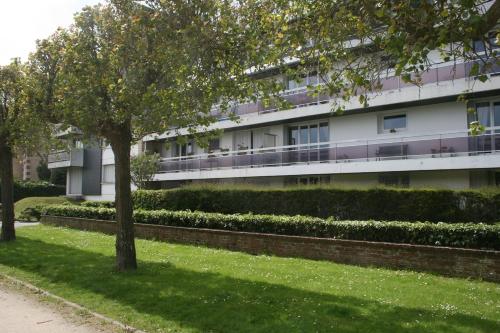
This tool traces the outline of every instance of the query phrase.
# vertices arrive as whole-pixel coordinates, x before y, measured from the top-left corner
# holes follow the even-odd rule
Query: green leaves
[[[160,156],[157,152],[152,154],[142,154],[131,158],[131,174],[132,182],[140,189],[146,189],[148,185],[153,179],[155,175],[159,170]]]

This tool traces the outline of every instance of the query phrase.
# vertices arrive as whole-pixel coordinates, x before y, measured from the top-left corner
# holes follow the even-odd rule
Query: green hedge
[[[340,220],[381,220],[410,221],[494,223],[500,220],[500,192],[435,190],[397,189],[379,188],[361,189],[314,188],[310,189],[297,188],[284,190],[271,190],[199,188],[134,192],[133,197],[135,208],[153,210],[163,209],[170,210],[197,210],[207,212],[216,212],[229,214],[242,213],[287,215],[304,215],[324,218],[335,217]]]
[[[52,197],[56,196],[65,195],[65,186],[54,185],[47,182],[16,181],[14,184],[14,201],[18,201],[25,198],[30,197]],[[1,183],[0,188],[1,190]],[[1,195],[0,198],[1,201]]]
[[[333,219],[325,219],[301,216],[286,216],[239,214],[228,215],[215,213],[158,210],[154,211],[138,210],[134,214],[135,222],[148,224],[241,231],[331,238],[429,245],[493,249],[500,250],[500,225],[428,223],[357,221],[337,221]],[[115,210],[108,208],[95,208],[76,206],[47,206],[44,213],[48,215],[109,220],[115,220]]]
[[[114,208],[115,206],[114,202],[112,201],[84,201],[80,203],[80,205],[85,207],[100,208]]]

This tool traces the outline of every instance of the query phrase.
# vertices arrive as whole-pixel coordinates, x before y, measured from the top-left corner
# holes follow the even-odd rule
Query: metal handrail
[[[246,168],[316,163],[343,163],[359,161],[374,161],[415,158],[420,157],[433,158],[463,156],[500,152],[500,134],[492,134],[476,136],[454,136],[450,134],[440,134],[421,137],[412,141],[402,139],[389,141],[367,140],[363,144],[351,145],[342,145],[338,143],[317,143],[306,145],[287,146],[225,152],[169,158],[162,159],[160,165],[160,173],[165,172],[191,171],[202,170]]]
[[[441,139],[445,138],[447,139],[465,137],[469,137],[469,133],[464,131],[458,131],[460,132],[433,133],[422,135],[399,137],[391,137],[379,138],[360,140],[356,139],[352,140],[342,140],[323,142],[294,145],[287,145],[279,146],[237,150],[223,151],[176,157],[162,157],[160,161],[166,161],[185,160],[186,158],[193,159],[212,157],[245,154],[256,154],[268,152],[285,151],[290,151],[311,148],[317,146],[335,146],[344,147],[363,146],[373,144],[385,144],[398,143],[412,141],[420,141],[432,139]]]

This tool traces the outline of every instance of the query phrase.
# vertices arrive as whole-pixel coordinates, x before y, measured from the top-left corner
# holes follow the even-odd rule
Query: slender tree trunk
[[[2,227],[0,240],[5,241],[10,241],[15,240],[14,217],[14,199],[13,186],[14,182],[13,177],[13,154],[11,148],[5,144],[0,144],[0,171],[1,187],[2,209],[2,217],[1,215]]]
[[[137,267],[134,235],[133,214],[133,210],[131,192],[130,155],[132,137],[130,129],[130,126],[126,126],[120,130],[120,135],[115,135],[111,141],[111,146],[114,154],[115,164],[115,189],[116,195],[115,199],[116,211],[116,218],[118,226],[116,241],[116,266],[119,271],[135,270]]]

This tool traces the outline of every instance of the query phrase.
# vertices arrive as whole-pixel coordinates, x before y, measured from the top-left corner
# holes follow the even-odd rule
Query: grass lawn
[[[151,332],[427,332],[500,332],[500,284],[440,277],[428,274],[357,267],[309,260],[250,255],[222,250],[138,240],[137,247],[140,268],[137,272],[122,274],[113,271],[114,256],[114,238],[100,234],[43,226],[19,228],[17,241],[10,244],[0,243],[0,271],[24,280],[98,312]]]
[[[15,219],[19,219],[21,214],[25,209],[29,208],[33,208],[39,205],[60,204],[70,203],[74,203],[74,200],[69,199],[65,197],[59,196],[61,197],[31,197],[25,198],[20,200],[15,203]]]

